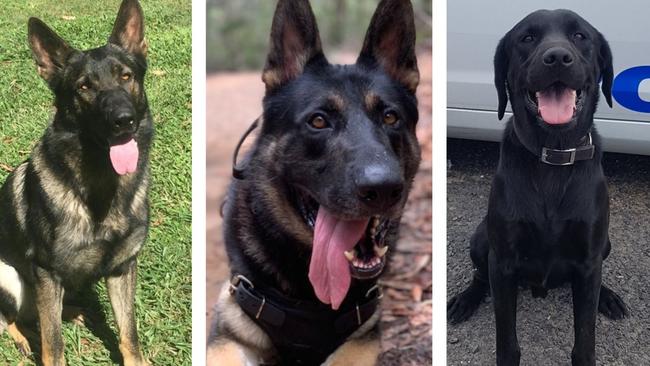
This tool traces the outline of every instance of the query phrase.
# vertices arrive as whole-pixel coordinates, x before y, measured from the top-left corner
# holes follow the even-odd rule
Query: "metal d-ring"
[[[229,291],[231,295],[235,293],[238,285],[242,281],[247,284],[250,288],[254,288],[253,284],[249,279],[242,275],[236,275],[231,279],[229,287]]]
[[[381,299],[383,297],[383,293],[382,288],[378,285],[380,284],[376,284],[368,290],[365,295],[366,298],[369,298],[372,293],[375,292],[376,292],[377,296],[376,297],[377,299]]]

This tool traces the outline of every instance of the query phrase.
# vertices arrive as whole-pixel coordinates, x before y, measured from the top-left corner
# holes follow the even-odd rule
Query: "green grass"
[[[145,82],[156,129],[156,137],[151,156],[152,161],[153,185],[151,194],[152,224],[149,238],[140,256],[136,302],[139,334],[145,356],[155,365],[191,365],[191,353],[191,2],[187,0],[144,0],[142,4],[145,14],[146,36],[149,46],[149,72]],[[79,49],[93,48],[103,45],[109,36],[120,0],[68,0],[62,1],[40,0],[4,0],[3,15],[0,19],[0,181],[4,181],[10,169],[25,159],[51,119],[53,113],[51,92],[37,74],[27,43],[27,20],[31,15],[41,18],[73,46]],[[97,287],[99,302],[94,311],[107,317],[105,323],[111,328],[97,331],[99,338],[88,329],[101,327],[104,322],[91,317],[89,327],[64,322],[65,353],[69,365],[101,365],[122,362],[115,345],[116,329],[104,287],[101,282]],[[34,365],[33,357],[27,359],[19,354],[7,333],[0,335],[0,364],[15,365]]]

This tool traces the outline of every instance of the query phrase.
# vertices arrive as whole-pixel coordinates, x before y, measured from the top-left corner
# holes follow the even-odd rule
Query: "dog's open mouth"
[[[583,102],[583,91],[570,88],[562,83],[558,82],[553,84],[547,88],[539,91],[527,93],[527,100],[528,108],[542,121],[550,125],[566,125],[573,121],[582,108]]]
[[[322,303],[331,304],[333,309],[338,309],[346,295],[351,283],[351,278],[364,280],[376,278],[380,275],[385,265],[388,248],[385,242],[389,220],[380,216],[364,217],[349,219],[342,219],[310,198],[301,200],[300,211],[305,221],[314,231],[314,236],[310,263],[309,278],[317,296]]]

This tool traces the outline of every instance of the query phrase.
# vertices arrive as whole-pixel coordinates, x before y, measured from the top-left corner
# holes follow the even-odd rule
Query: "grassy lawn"
[[[153,188],[151,193],[152,225],[149,238],[140,255],[136,302],[139,334],[145,355],[154,365],[191,365],[191,353],[191,2],[187,0],[143,0],[142,4],[145,16],[146,36],[149,46],[149,69],[146,86],[156,128],[156,137],[152,153]],[[62,1],[40,0],[4,0],[0,27],[0,182],[4,180],[11,169],[25,159],[51,119],[53,111],[51,94],[45,83],[38,75],[27,44],[27,19],[31,16],[39,17],[77,49],[93,48],[104,44],[110,33],[121,0],[68,0]],[[103,283],[96,285],[99,303],[91,306],[86,326],[64,323],[64,335],[68,365],[116,364],[122,361],[117,348],[116,330]],[[34,365],[34,357],[26,358],[20,355],[7,333],[0,335],[0,365]]]

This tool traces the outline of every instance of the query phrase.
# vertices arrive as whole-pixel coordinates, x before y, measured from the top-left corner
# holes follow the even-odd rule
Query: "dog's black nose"
[[[114,129],[120,132],[131,131],[135,130],[135,126],[134,115],[129,111],[120,111],[115,114],[112,121]]]
[[[549,67],[562,66],[567,67],[571,65],[574,61],[570,51],[565,48],[561,47],[551,47],[543,53],[543,59],[544,65]]]
[[[399,171],[382,165],[369,165],[358,175],[356,180],[357,192],[359,199],[367,206],[373,209],[384,210],[389,209],[399,201],[402,197],[404,183]]]

